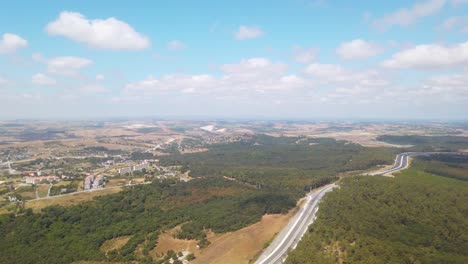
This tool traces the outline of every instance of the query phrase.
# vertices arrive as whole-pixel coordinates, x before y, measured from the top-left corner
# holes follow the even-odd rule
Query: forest
[[[291,193],[295,193],[301,196],[311,188],[321,186],[337,179],[337,175],[342,172],[367,169],[380,164],[391,164],[398,150],[390,148],[368,148],[345,141],[337,141],[333,139],[325,138],[314,139],[303,137],[275,137],[264,135],[258,135],[233,143],[212,145],[208,151],[190,154],[178,154],[158,157],[162,165],[180,165],[186,170],[190,171],[190,177],[228,177],[262,189],[277,190],[275,189],[287,190]]]
[[[412,145],[407,149],[410,151],[456,151],[460,149],[468,149],[468,137],[456,136],[428,136],[406,135],[383,135],[377,137],[377,140],[393,144],[408,145]]]
[[[392,163],[396,150],[388,148],[367,148],[346,142],[329,139],[310,139],[302,137],[283,137],[256,136],[240,142],[214,145],[206,152],[181,155],[177,154],[157,157],[163,165],[181,165],[194,179],[186,183],[173,180],[156,181],[149,185],[128,187],[120,193],[99,197],[93,201],[70,207],[53,206],[44,209],[39,214],[26,209],[18,214],[0,214],[0,263],[69,263],[82,260],[93,261],[137,261],[143,263],[153,263],[148,253],[156,246],[158,235],[165,230],[182,225],[176,236],[180,238],[198,239],[200,247],[207,246],[206,230],[222,233],[239,229],[257,222],[265,213],[284,213],[294,207],[298,198],[303,196],[310,188],[326,184],[337,179],[337,174],[344,171],[365,169],[378,164]],[[108,239],[131,235],[130,240],[120,249],[105,254],[98,249]]]
[[[411,168],[400,173],[395,178],[378,176],[374,177],[354,177],[343,180],[340,188],[328,194],[321,203],[317,219],[296,249],[288,256],[287,264],[325,263],[468,263],[468,248],[466,244],[468,231],[468,183],[455,175],[468,175],[466,155],[452,157],[440,155],[417,159]],[[450,166],[455,163],[459,164],[455,174]],[[433,162],[445,165],[440,167]],[[439,170],[434,171],[434,166]]]
[[[94,201],[71,207],[52,206],[45,209],[39,214],[35,214],[29,209],[20,215],[6,214],[0,217],[0,263],[69,263],[80,260],[108,261],[136,261],[153,263],[148,254],[151,249],[155,247],[158,234],[162,231],[184,223],[180,237],[203,240],[205,230],[209,229],[219,233],[235,230],[258,221],[264,213],[282,213],[295,206],[295,202],[287,194],[277,193],[264,193],[235,182],[220,178],[218,179],[198,179],[185,183],[167,180],[148,185],[131,187],[120,193],[100,197]],[[126,235],[133,235],[121,251],[114,251],[106,256],[98,249],[107,240]],[[138,246],[143,247],[142,256],[134,253]]]

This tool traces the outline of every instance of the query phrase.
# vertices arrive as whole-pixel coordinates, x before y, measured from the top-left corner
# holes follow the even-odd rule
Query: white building
[[[29,184],[37,184],[41,182],[41,181],[56,182],[60,180],[61,179],[57,176],[39,176],[37,177],[25,177],[25,182]]]

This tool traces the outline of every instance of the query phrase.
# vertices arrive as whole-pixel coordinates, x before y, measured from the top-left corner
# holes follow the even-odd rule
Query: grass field
[[[47,196],[48,190],[50,186],[48,185],[50,184],[42,184],[37,186],[38,192],[40,198],[45,197]]]
[[[31,208],[36,212],[48,206],[55,205],[67,206],[76,205],[93,199],[96,197],[116,193],[121,191],[121,188],[113,188],[111,189],[104,189],[99,191],[89,192],[85,192],[57,197],[47,199],[35,200],[26,202],[25,208]]]
[[[296,208],[291,210],[288,214],[282,215],[283,214],[264,215],[260,221],[254,224],[236,231],[217,235],[210,234],[208,238],[211,243],[207,248],[203,249],[200,255],[196,255],[197,259],[190,263],[197,264],[211,263],[214,264],[244,264],[251,263],[261,252],[264,248],[264,245],[273,239],[286,225],[297,210]]]

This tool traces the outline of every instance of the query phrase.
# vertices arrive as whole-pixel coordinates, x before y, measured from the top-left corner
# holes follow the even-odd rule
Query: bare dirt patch
[[[180,225],[174,228],[166,231],[159,236],[157,246],[149,253],[155,260],[159,258],[165,254],[170,250],[174,250],[176,252],[188,251],[195,254],[196,256],[200,256],[200,251],[197,247],[198,240],[194,240],[178,239],[172,236],[180,229]]]
[[[215,263],[226,264],[236,264],[249,263],[264,249],[264,244],[272,240],[276,234],[280,232],[294,214],[297,209],[293,209],[288,214],[284,215],[279,214],[263,216],[261,221],[237,231],[223,234],[209,234],[208,238],[211,243],[208,247],[202,250],[199,254],[195,253],[196,259],[190,263],[197,264]]]

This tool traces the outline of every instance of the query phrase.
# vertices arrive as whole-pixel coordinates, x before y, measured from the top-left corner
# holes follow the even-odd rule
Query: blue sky
[[[468,0],[384,1],[361,1],[293,0],[289,1],[234,1],[230,3],[210,1],[44,1],[34,7],[30,1],[12,1],[5,3],[0,11],[0,118],[63,118],[144,117],[283,118],[307,119],[334,118],[350,119],[365,118],[382,118],[403,119],[412,118],[465,119],[468,110]]]

